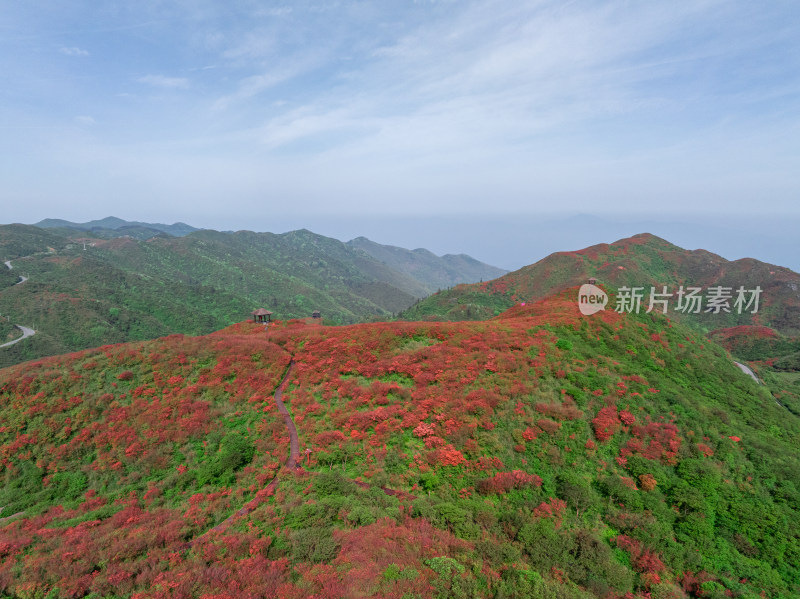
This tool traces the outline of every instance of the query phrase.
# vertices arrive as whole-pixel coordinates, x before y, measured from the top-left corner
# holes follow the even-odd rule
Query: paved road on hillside
[[[22,336],[10,342],[5,343],[0,345],[0,348],[7,347],[15,344],[21,341],[26,338],[33,336],[37,332],[29,327],[25,327],[21,325],[14,325],[18,328],[24,332]]]
[[[20,279],[16,284],[18,285],[23,283],[27,281],[29,277],[27,277],[20,275]],[[9,270],[13,270],[12,262],[9,260],[4,262],[4,263],[7,267]]]
[[[734,362],[742,371],[744,373],[752,377],[754,381],[758,384],[763,384],[749,367],[741,363],[734,361]],[[775,403],[781,407],[789,409],[779,401],[773,394],[773,398]]]
[[[747,366],[741,363],[734,361],[734,362],[742,371],[743,372],[751,377],[752,377],[755,382],[760,384],[759,380],[752,370]]]
[[[15,326],[23,332],[22,336],[10,342],[6,343],[0,345],[0,348],[7,347],[15,344],[23,340],[36,334],[36,331],[31,328],[16,324]],[[20,281],[17,282],[16,285],[22,284],[28,281],[28,277],[20,275]],[[3,263],[7,266],[10,271],[13,267],[10,260]]]

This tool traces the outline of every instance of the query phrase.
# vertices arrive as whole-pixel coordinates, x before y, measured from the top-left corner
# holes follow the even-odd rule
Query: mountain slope
[[[507,273],[505,270],[485,264],[463,254],[456,255],[448,254],[440,257],[425,249],[408,250],[398,247],[378,244],[364,237],[359,237],[347,242],[348,246],[362,250],[395,270],[409,274],[425,285],[426,294],[461,283],[493,279]]]
[[[0,246],[14,268],[0,267],[0,314],[10,316],[14,322],[37,329],[36,337],[0,351],[0,365],[8,365],[27,359],[110,343],[158,337],[170,333],[201,334],[222,328],[247,316],[254,308],[263,306],[281,317],[309,317],[317,309],[329,323],[351,323],[368,319],[391,317],[428,293],[425,284],[339,241],[302,230],[281,234],[200,230],[178,238],[161,234],[144,240],[123,237],[100,240],[83,231],[71,237],[24,225],[0,226]],[[16,285],[22,274],[30,279],[23,285]]]
[[[76,223],[60,219],[45,219],[35,224],[36,227],[48,229],[75,229],[88,232],[101,237],[110,237],[126,235],[145,239],[154,236],[160,232],[175,236],[183,236],[200,229],[191,226],[181,222],[174,223],[170,225],[158,223],[147,223],[135,221],[127,221],[111,216],[103,219],[95,220],[84,223]]]
[[[705,293],[711,286],[752,289],[759,285],[762,289],[761,302],[757,314],[715,313],[683,314],[674,312],[674,297],[672,315],[696,326],[709,330],[747,324],[767,325],[790,334],[800,334],[800,275],[786,268],[768,264],[750,258],[730,261],[704,250],[685,250],[650,234],[641,234],[609,244],[599,244],[579,251],[554,253],[534,264],[482,284],[460,285],[427,298],[403,314],[406,319],[430,318],[451,320],[488,318],[518,302],[534,301],[572,286],[580,285],[592,277],[613,287],[644,287],[646,309],[651,286],[659,293],[665,285],[672,294],[682,285],[702,287]]]
[[[792,597],[800,593],[800,463],[800,419],[775,403],[768,392],[739,371],[722,348],[663,316],[605,313],[581,318],[569,288],[563,294],[512,310],[491,321],[450,323],[377,323],[332,328],[285,321],[266,330],[247,321],[206,337],[173,336],[144,343],[110,346],[0,370],[0,518],[0,589],[9,594],[196,596],[218,593],[288,597],[706,597]],[[291,435],[272,395],[293,361],[283,394],[303,457],[301,468],[284,467]]]

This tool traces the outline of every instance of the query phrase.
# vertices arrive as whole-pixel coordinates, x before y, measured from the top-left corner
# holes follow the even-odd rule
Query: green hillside
[[[704,250],[685,250],[651,234],[641,234],[609,244],[599,244],[579,251],[554,253],[538,262],[488,282],[457,286],[424,299],[401,315],[406,319],[466,320],[489,318],[520,302],[530,302],[587,282],[592,277],[614,288],[626,286],[644,288],[643,311],[647,309],[651,286],[660,293],[666,285],[668,293],[675,294],[680,286],[702,288],[704,295],[711,286],[752,289],[761,288],[761,301],[756,315],[746,311],[739,315],[730,303],[730,312],[710,313],[705,311],[705,303],[700,313],[683,314],[674,311],[676,298],[673,294],[671,315],[705,331],[751,324],[770,326],[784,333],[795,335],[800,334],[800,275],[786,268],[761,262],[752,258],[730,261]]]
[[[107,238],[125,236],[129,236],[139,239],[148,239],[161,233],[165,233],[171,236],[182,236],[200,230],[181,222],[170,225],[158,223],[147,223],[135,221],[128,221],[115,217],[105,217],[107,218],[81,223],[76,223],[60,219],[45,219],[35,224],[36,227],[47,229],[54,229],[58,232],[63,233],[73,230],[85,231],[96,237]]]
[[[425,285],[426,296],[443,288],[466,282],[489,280],[502,276],[508,271],[487,265],[463,254],[457,255],[448,254],[440,257],[425,249],[412,250],[375,243],[364,237],[359,237],[348,242],[348,246],[362,250],[371,256],[398,271],[410,274]]]
[[[661,315],[603,313],[582,318],[568,289],[563,295],[513,309],[490,321],[449,323],[378,323],[329,328],[298,321],[277,323],[268,329],[246,322],[205,337],[172,336],[152,341],[110,346],[0,369],[0,590],[10,596],[95,597],[383,597],[724,598],[788,598],[800,595],[800,418],[775,402],[769,390],[740,372],[723,348]]]
[[[253,309],[263,306],[282,318],[305,318],[319,309],[327,323],[338,324],[390,317],[428,293],[426,284],[344,243],[303,230],[282,234],[199,230],[178,238],[160,233],[143,241],[126,236],[107,239],[87,237],[88,233],[70,231],[75,237],[55,234],[62,229],[43,229],[22,225],[0,226],[0,248],[14,269],[0,268],[0,314],[10,315],[13,323],[34,327],[38,334],[0,352],[0,366],[28,359],[111,343],[146,339],[177,332],[196,335],[215,331],[248,316]],[[16,285],[21,275],[30,278],[24,284]]]

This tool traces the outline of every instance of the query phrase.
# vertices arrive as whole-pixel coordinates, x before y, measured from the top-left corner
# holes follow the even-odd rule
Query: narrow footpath
[[[287,370],[273,395],[276,404],[286,426],[290,439],[290,450],[285,464],[286,468],[293,472],[300,470],[299,464],[300,458],[298,433],[294,422],[286,406],[282,400],[282,393],[291,374],[295,363],[293,358],[289,364]],[[207,531],[188,542],[185,547],[189,548],[208,535],[214,532],[224,532],[240,517],[250,514],[266,499],[273,494],[278,484],[279,472],[265,487],[257,492],[255,497],[241,508]],[[406,492],[384,487],[380,487],[384,493],[402,500],[413,500],[417,497]],[[372,487],[368,483],[353,481],[358,487],[366,489]]]
[[[286,371],[273,396],[286,425],[290,438],[290,452],[285,465],[292,471],[297,471],[297,459],[299,455],[299,439],[295,425],[282,399],[282,392],[294,367],[294,360],[291,360]],[[257,492],[255,497],[241,508],[207,531],[191,540],[188,544],[189,548],[208,535],[214,532],[222,532],[226,530],[239,518],[249,514],[257,508],[263,500],[273,494],[278,482],[278,474],[262,489]]]

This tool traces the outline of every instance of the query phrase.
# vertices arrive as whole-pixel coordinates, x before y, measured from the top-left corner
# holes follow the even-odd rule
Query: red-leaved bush
[[[542,483],[542,479],[534,474],[530,474],[520,470],[513,470],[513,471],[499,473],[489,478],[478,481],[476,487],[478,491],[483,494],[503,494],[512,489],[516,489],[528,487],[540,487]]]
[[[611,438],[619,429],[621,422],[617,414],[617,408],[614,406],[606,406],[599,411],[597,415],[592,421],[594,429],[595,435],[599,441],[604,442]]]

